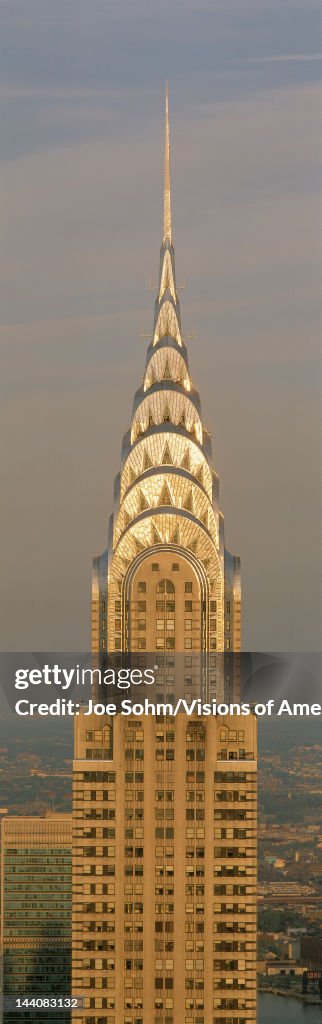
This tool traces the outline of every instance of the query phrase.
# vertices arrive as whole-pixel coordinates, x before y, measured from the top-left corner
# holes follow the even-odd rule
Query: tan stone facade
[[[201,719],[180,714],[175,718],[139,718],[117,716],[113,723],[113,748],[111,760],[88,760],[89,747],[107,744],[104,728],[95,715],[78,719],[74,782],[75,846],[75,881],[73,931],[74,992],[85,999],[84,1015],[86,1024],[151,1024],[152,1020],[161,1024],[248,1024],[255,1021],[256,957],[256,834],[257,812],[256,787],[256,723],[253,716]]]

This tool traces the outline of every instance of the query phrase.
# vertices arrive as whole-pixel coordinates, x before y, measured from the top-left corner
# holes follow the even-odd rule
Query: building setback
[[[212,1024],[253,1024],[256,1020],[256,931],[257,742],[255,717],[200,718],[196,715],[103,718],[81,714],[75,721],[73,824],[73,994],[83,998],[83,1011],[74,1010],[75,1024]],[[223,517],[220,511],[218,477],[213,468],[210,437],[203,425],[199,395],[191,380],[177,294],[171,216],[168,101],[166,96],[164,219],[158,294],[142,384],[134,398],[131,427],[123,439],[121,469],[115,481],[114,508],[110,521],[107,551],[93,561],[92,644],[94,662],[102,664],[108,651],[116,662],[124,653],[142,667],[150,655],[158,667],[153,698],[199,695],[207,699],[236,696],[241,606],[239,558],[225,550]]]

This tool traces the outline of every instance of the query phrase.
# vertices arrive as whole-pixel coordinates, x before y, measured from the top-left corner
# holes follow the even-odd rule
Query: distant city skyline
[[[317,49],[319,10],[317,2],[267,3],[184,3],[153,8],[144,0],[137,5],[70,4],[20,3],[2,4],[1,154],[4,177],[4,243],[1,254],[3,384],[1,477],[6,500],[1,520],[4,549],[2,564],[2,649],[74,649],[89,646],[90,569],[93,547],[106,545],[106,509],[111,505],[113,482],[119,461],[121,435],[130,422],[132,395],[140,381],[145,343],[139,334],[151,332],[151,297],[145,286],[156,283],[160,220],[155,202],[156,182],[162,180],[160,125],[165,75],[169,78],[172,112],[174,220],[178,284],[185,284],[183,332],[197,335],[189,344],[192,375],[202,395],[227,524],[227,543],[240,554],[243,566],[243,648],[280,650],[316,649],[320,646],[321,572],[319,395],[321,379],[318,338],[321,318],[319,203],[320,192],[319,141],[321,63]]]

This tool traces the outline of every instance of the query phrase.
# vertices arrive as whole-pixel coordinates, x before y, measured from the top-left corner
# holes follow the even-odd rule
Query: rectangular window
[[[185,584],[185,593],[192,593],[192,582],[186,581]]]
[[[159,572],[159,564],[157,563],[152,563],[152,571],[155,572]]]
[[[146,582],[142,581],[141,580],[138,584],[138,592],[141,593],[146,593]]]

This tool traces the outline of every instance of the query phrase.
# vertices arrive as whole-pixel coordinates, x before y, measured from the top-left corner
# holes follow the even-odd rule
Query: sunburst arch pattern
[[[108,550],[94,562],[93,595],[93,649],[123,650],[126,645],[126,627],[122,597],[129,570],[139,556],[155,550],[189,552],[199,565],[206,583],[207,601],[205,634],[210,651],[238,650],[240,643],[240,560],[228,552],[224,545],[224,521],[219,509],[219,482],[212,463],[211,440],[203,422],[200,398],[191,378],[186,345],[182,332],[180,304],[177,292],[174,249],[172,239],[169,165],[165,175],[164,212],[164,231],[160,254],[159,282],[156,297],[152,330],[142,382],[134,397],[131,424],[123,439],[120,471],[115,480],[113,513],[110,520]]]

